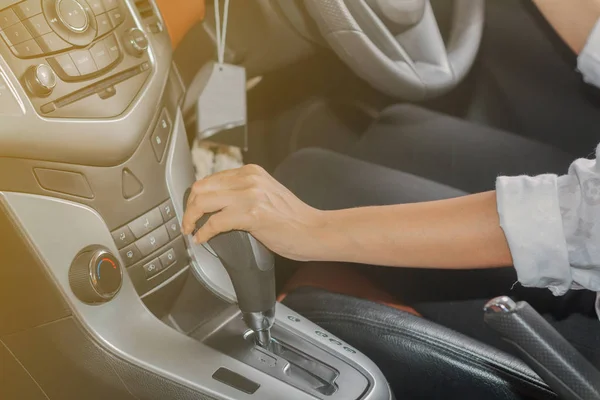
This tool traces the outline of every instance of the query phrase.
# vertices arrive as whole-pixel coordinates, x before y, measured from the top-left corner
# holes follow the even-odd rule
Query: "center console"
[[[0,247],[0,256],[19,268],[0,270],[0,292],[10,294],[0,310],[0,334],[2,365],[14,365],[15,376],[22,376],[22,390],[40,391],[48,399],[112,398],[117,399],[357,399],[390,400],[391,392],[379,369],[360,352],[279,303],[276,307],[272,349],[257,347],[242,320],[230,279],[218,257],[201,245],[195,245],[180,233],[184,193],[195,177],[181,111],[184,87],[172,60],[171,43],[156,5],[152,1],[98,0],[0,1],[0,231],[13,245]]]

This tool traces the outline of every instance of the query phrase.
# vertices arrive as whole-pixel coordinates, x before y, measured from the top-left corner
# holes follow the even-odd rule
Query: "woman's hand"
[[[325,222],[325,213],[304,203],[260,167],[255,165],[248,165],[238,169],[223,171],[196,182],[192,187],[182,225],[184,234],[191,234],[195,228],[195,222],[205,214],[215,212],[193,238],[196,243],[203,243],[220,233],[236,230],[247,231],[271,250],[285,257],[302,261],[318,259],[320,243],[318,231]]]

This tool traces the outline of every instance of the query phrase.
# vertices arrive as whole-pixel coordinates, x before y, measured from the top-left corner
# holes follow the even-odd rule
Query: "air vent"
[[[138,11],[141,18],[145,20],[150,18],[154,20],[157,19],[154,17],[156,17],[153,5],[152,5],[151,1],[147,0],[136,0],[135,5]]]

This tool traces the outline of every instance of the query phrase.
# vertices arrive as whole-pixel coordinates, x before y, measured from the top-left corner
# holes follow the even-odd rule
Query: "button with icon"
[[[162,265],[163,269],[165,269],[169,267],[175,263],[177,261],[175,252],[173,249],[169,249],[166,253],[162,254],[159,258]]]
[[[151,141],[156,158],[158,162],[161,162],[163,158],[169,136],[170,135],[172,126],[170,117],[166,109],[163,108],[153,132],[151,136]]]
[[[149,262],[143,266],[144,274],[145,272],[146,279],[149,279],[153,277],[159,273],[162,269],[162,267],[158,259],[154,259]]]
[[[166,226],[169,236],[171,240],[175,238],[181,234],[181,228],[177,219],[173,217],[173,219],[168,222],[167,222]]]
[[[121,258],[125,264],[125,265],[129,266],[140,260],[143,256],[135,244],[131,244],[120,250],[120,254]]]
[[[124,226],[116,230],[111,233],[114,241],[119,249],[121,249],[132,243],[136,239],[128,226]]]

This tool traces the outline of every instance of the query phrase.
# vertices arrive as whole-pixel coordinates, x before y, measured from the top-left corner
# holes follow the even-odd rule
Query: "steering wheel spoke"
[[[317,23],[326,39],[340,57],[360,76],[381,91],[400,98],[419,101],[445,93],[458,84],[464,77],[473,63],[479,47],[483,28],[484,10],[484,0],[454,0],[453,25],[447,47],[441,33],[429,0],[305,0],[306,7]]]

